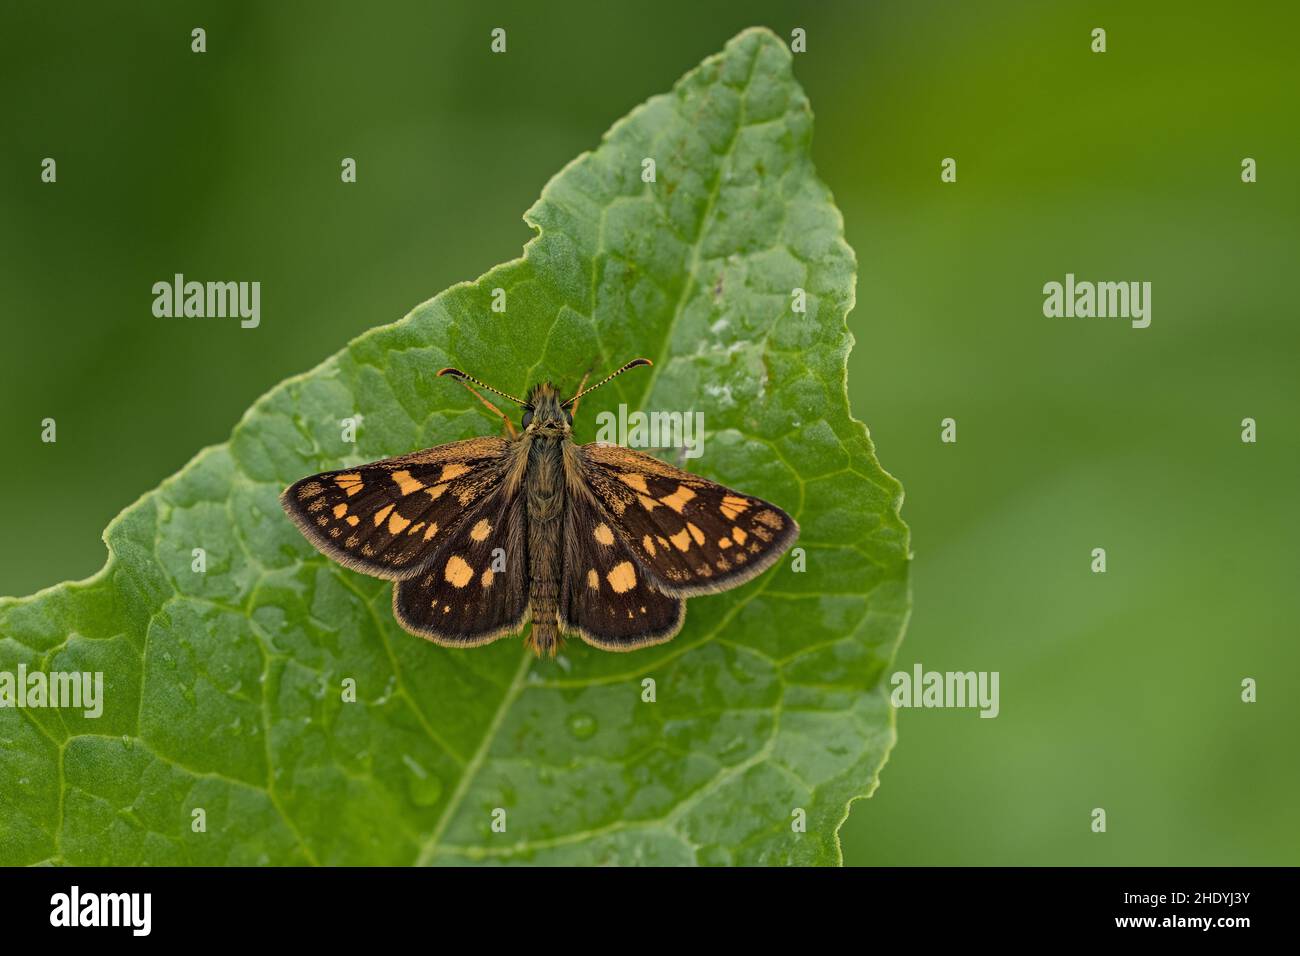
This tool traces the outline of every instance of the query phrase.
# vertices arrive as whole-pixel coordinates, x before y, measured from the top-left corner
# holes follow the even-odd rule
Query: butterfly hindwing
[[[527,616],[529,591],[525,563],[525,508],[523,495],[509,496],[504,485],[473,508],[449,535],[435,557],[415,576],[400,581],[394,586],[393,605],[395,616],[406,630],[447,646],[474,647],[520,630]]]
[[[593,495],[611,530],[655,579],[660,590],[680,597],[720,591],[742,584],[774,563],[798,535],[798,524],[781,509],[761,499],[746,495],[676,468],[650,456],[618,446],[592,444],[580,446],[583,482]]]
[[[581,496],[569,499],[564,526],[564,573],[559,602],[561,628],[604,650],[627,651],[669,640],[680,630],[684,617],[684,600],[661,591],[652,576],[648,575],[624,540],[617,536],[593,499]]]
[[[364,465],[310,476],[291,485],[281,496],[282,506],[312,544],[327,556],[352,569],[381,578],[400,580],[414,576],[442,549],[469,512],[501,486],[509,465],[509,443],[500,438],[474,438]]]

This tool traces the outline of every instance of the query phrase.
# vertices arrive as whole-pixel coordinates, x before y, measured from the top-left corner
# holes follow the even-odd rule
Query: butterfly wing
[[[375,577],[400,580],[418,575],[455,536],[455,532],[477,505],[496,497],[501,490],[509,491],[513,444],[504,439],[484,437],[449,443],[408,455],[310,476],[292,484],[281,496],[282,506],[310,542],[322,553],[345,566]]]
[[[726,590],[749,580],[773,564],[798,536],[798,525],[785,511],[770,503],[688,473],[642,453],[614,445],[590,444],[578,448],[584,486],[590,490],[600,517],[663,593],[683,597]]]
[[[418,575],[398,582],[393,589],[393,607],[396,618],[407,631],[446,646],[471,648],[521,630],[527,617],[529,592],[525,561],[525,498],[517,494],[507,498],[507,487],[501,486],[470,511],[446,540],[446,544]]]
[[[628,544],[616,535],[595,499],[581,495],[571,498],[566,513],[564,536],[564,573],[559,602],[561,628],[578,635],[589,644],[606,650],[628,651],[670,640],[681,628],[684,618],[684,600],[661,591],[654,577],[646,573]]]

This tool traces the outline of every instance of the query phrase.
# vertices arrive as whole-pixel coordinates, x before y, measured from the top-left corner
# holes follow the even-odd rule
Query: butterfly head
[[[533,388],[529,396],[521,422],[526,433],[541,437],[548,436],[558,437],[570,434],[573,421],[572,414],[565,406],[557,389],[548,381]]]

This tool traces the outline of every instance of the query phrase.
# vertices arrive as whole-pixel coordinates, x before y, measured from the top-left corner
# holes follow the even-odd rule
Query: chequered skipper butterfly
[[[668,641],[682,628],[685,598],[734,588],[772,565],[798,535],[798,524],[780,508],[623,447],[598,443],[579,445],[572,440],[573,417],[579,398],[630,368],[652,363],[638,358],[565,402],[551,383],[538,384],[523,401],[450,367],[437,374],[454,376],[507,423],[508,437],[472,438],[360,466],[313,475],[294,483],[280,496],[284,508],[315,548],[347,567],[395,582],[392,607],[404,629],[448,647],[476,647],[533,625],[527,643],[538,654],[555,654],[563,631],[605,650],[626,651]],[[520,430],[473,385],[510,399],[524,409]]]

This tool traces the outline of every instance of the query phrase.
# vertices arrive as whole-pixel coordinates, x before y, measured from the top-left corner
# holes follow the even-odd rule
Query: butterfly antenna
[[[654,364],[647,358],[637,358],[627,363],[598,382],[591,386],[581,390],[574,396],[562,404],[561,408],[566,408],[575,403],[578,399],[600,387],[624,372],[639,366],[650,366]]]
[[[440,370],[436,373],[439,377],[449,375],[459,380],[468,387],[468,383],[472,383],[478,386],[501,396],[525,408],[531,408],[530,404],[516,397],[495,388],[453,367],[448,367]]]

